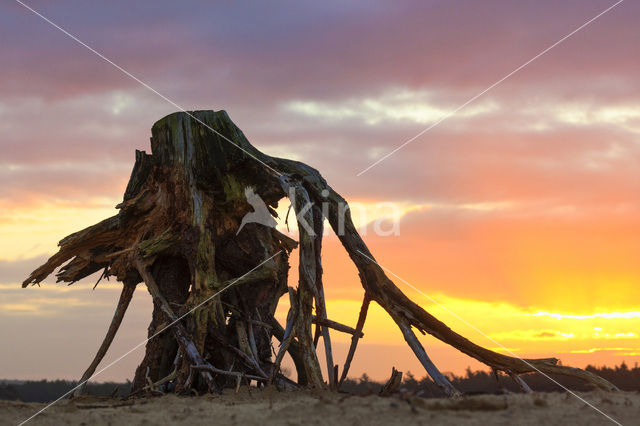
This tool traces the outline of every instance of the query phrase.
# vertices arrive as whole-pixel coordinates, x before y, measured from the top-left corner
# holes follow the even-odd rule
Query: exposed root
[[[296,321],[298,313],[298,305],[296,302],[295,291],[293,288],[289,288],[290,308],[287,317],[286,327],[281,337],[277,336],[281,342],[274,364],[273,371],[270,379],[271,383],[279,372],[281,363],[293,340],[294,335],[293,333],[294,325]]]
[[[530,387],[527,384],[519,375],[512,373],[508,372],[509,376],[516,382],[525,393],[531,393],[532,391]]]
[[[316,206],[312,206],[313,220],[313,239],[315,262],[315,273],[316,271],[315,284],[317,290],[315,294],[315,303],[316,313],[315,322],[320,328],[324,344],[327,370],[329,378],[329,385],[331,389],[337,390],[337,384],[335,371],[337,368],[333,361],[333,355],[330,337],[329,324],[336,325],[338,324],[327,319],[327,314],[322,277],[323,272],[321,260],[322,239],[324,230],[324,220],[321,210]],[[317,343],[317,338],[314,338],[314,348]]]
[[[298,378],[298,382],[301,386],[307,383],[303,357],[297,341],[295,341],[291,336],[291,340],[287,344],[287,348],[283,351],[282,356],[284,356],[284,352],[288,352],[293,360]],[[286,331],[278,322],[275,318],[272,319],[273,325],[273,336],[280,341],[282,345],[287,335]],[[288,320],[286,324],[290,324]],[[279,369],[279,364],[277,366]]]
[[[87,382],[91,377],[107,352],[118,330],[123,318],[132,298],[135,288],[135,284],[132,285],[124,284],[121,293],[113,318],[104,339],[93,360],[83,375],[80,380],[81,386],[72,393],[71,397],[75,397],[81,395],[84,391]]]
[[[260,376],[248,375],[244,373],[240,372],[233,371],[229,371],[218,369],[210,365],[191,365],[190,368],[197,371],[205,371],[214,374],[229,376],[236,378],[236,393],[239,389],[243,379],[254,380],[260,382],[265,382],[268,380],[266,377]]]
[[[355,329],[356,333],[353,333],[352,339],[348,353],[346,358],[345,363],[341,377],[340,376],[339,386],[341,386],[346,378],[352,362],[357,346],[358,341],[363,335],[362,331],[365,323],[369,305],[370,303],[370,299],[365,292],[364,297]]]
[[[409,326],[399,319],[393,318],[399,325],[405,339],[429,375],[445,394],[449,396],[460,396],[461,394],[437,368],[433,363],[426,353],[423,347]]]

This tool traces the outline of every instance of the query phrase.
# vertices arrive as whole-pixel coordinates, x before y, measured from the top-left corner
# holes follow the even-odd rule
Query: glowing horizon
[[[640,315],[637,292],[640,279],[640,92],[638,56],[634,42],[638,4],[624,3],[361,177],[357,173],[606,7],[601,0],[520,4],[494,0],[479,5],[466,2],[386,4],[322,2],[279,7],[224,5],[214,11],[199,2],[182,7],[167,1],[152,8],[115,2],[91,7],[79,1],[37,5],[43,13],[188,109],[225,109],[254,145],[265,153],[304,161],[314,167],[351,203],[355,221],[379,262],[522,358],[557,356],[570,365],[635,363],[640,360]],[[0,14],[3,66],[0,76],[0,293],[0,338],[9,343],[0,378],[77,378],[93,356],[116,306],[118,284],[102,282],[94,292],[89,279],[66,288],[49,279],[39,288],[19,289],[20,282],[51,253],[63,237],[115,214],[133,165],[135,148],[148,151],[151,124],[176,109],[16,5],[2,5]],[[423,371],[382,309],[374,307],[351,373],[386,378],[392,365],[421,377]],[[329,318],[354,325],[363,293],[356,272],[334,234],[327,235],[323,255]],[[152,303],[141,285],[105,363],[145,338]],[[506,353],[502,348],[395,278],[394,282],[416,302],[473,342]],[[484,367],[427,335],[421,339],[440,370],[462,373],[467,366]],[[385,236],[374,233],[371,221],[386,217],[400,232]],[[104,376],[115,380],[132,376],[136,356]],[[335,342],[344,350],[349,338],[335,333]],[[49,361],[36,358],[43,347],[52,352]],[[291,284],[296,285],[296,261],[292,259]],[[288,205],[281,203],[277,211],[283,218]]]

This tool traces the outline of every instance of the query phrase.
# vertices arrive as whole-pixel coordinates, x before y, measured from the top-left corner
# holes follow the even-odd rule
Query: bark
[[[145,348],[145,355],[141,363],[136,370],[131,391],[136,392],[147,385],[147,378],[153,382],[160,380],[168,375],[173,368],[173,363],[178,350],[178,344],[169,330],[153,337],[170,323],[170,319],[163,311],[159,300],[153,299],[153,308],[152,321],[148,329],[148,335],[150,339]],[[188,298],[188,291],[190,284],[188,280],[189,276],[186,261],[176,258],[161,258],[153,266],[151,274],[157,283],[160,292],[172,307],[182,307]]]

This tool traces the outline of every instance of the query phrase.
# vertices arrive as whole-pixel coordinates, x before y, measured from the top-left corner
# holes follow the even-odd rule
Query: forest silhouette
[[[0,381],[0,399],[28,402],[50,402],[76,386],[77,381],[57,380],[23,381],[14,380]],[[481,370],[477,371],[467,369],[466,374],[460,376],[452,374],[446,374],[456,388],[469,395],[478,394],[498,394],[506,391],[515,392],[521,391],[515,382],[502,375],[497,382],[493,373]],[[632,368],[623,362],[619,366],[609,367],[586,366],[586,370],[603,377],[624,391],[640,391],[640,367],[637,362]],[[433,381],[426,376],[418,380],[411,372],[406,371],[400,391],[408,394],[429,398],[445,397],[445,395]],[[122,383],[110,382],[101,383],[89,382],[86,388],[87,393],[92,395],[125,397],[130,393],[131,382]],[[359,395],[376,394],[382,389],[383,383],[372,380],[365,374],[358,379],[349,378],[344,383],[343,392]],[[562,388],[542,375],[535,373],[526,375],[527,382],[534,392],[562,392]],[[574,391],[588,391],[593,388],[583,381],[575,378],[561,376],[551,376],[555,381]]]

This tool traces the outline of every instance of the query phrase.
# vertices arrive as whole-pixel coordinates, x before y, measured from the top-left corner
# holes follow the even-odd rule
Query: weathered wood
[[[293,360],[298,378],[298,383],[301,385],[306,385],[307,383],[304,361],[298,342],[291,338],[287,345],[285,352],[288,352]],[[286,335],[286,331],[275,318],[272,318],[272,328],[274,337],[283,344]],[[277,366],[279,369],[279,364]]]
[[[290,308],[287,316],[286,327],[281,336],[275,336],[281,341],[280,346],[274,363],[274,367],[272,371],[271,380],[272,382],[280,368],[280,365],[294,338],[294,328],[297,321],[298,311],[299,308],[296,293],[293,288],[289,288],[289,292]],[[299,354],[300,362],[296,364],[296,368],[301,367],[299,371],[307,371],[301,354]],[[277,325],[276,329],[278,328],[279,324],[275,319]]]
[[[97,367],[106,354],[117,332],[134,293],[136,285],[129,285],[125,283],[123,286],[119,300],[115,312],[108,330],[93,360],[81,378],[79,382],[82,385],[76,389],[71,395],[75,397],[83,393],[87,382],[93,375]]]
[[[370,298],[365,293],[357,322],[355,330],[357,332],[353,334],[352,339],[348,353],[345,362],[338,386],[340,387],[344,381],[347,377],[357,346],[358,341],[363,335],[362,331],[365,323],[369,305],[370,303]]]
[[[318,290],[316,286],[316,265],[313,224],[314,223],[312,207],[307,193],[301,184],[282,179],[282,188],[290,197],[298,221],[299,243],[299,283],[298,290],[295,295],[298,303],[298,312],[295,322],[295,331],[304,359],[305,370],[308,386],[319,388],[325,387],[313,340],[311,329],[313,302],[318,300]]]
[[[169,115],[152,125],[151,154],[139,151],[118,214],[61,240],[58,252],[23,281],[23,287],[41,282],[58,268],[57,279],[71,284],[97,271],[132,286],[144,280],[153,296],[154,309],[144,358],[135,375],[134,388],[144,388],[170,376],[177,393],[237,386],[237,374],[210,374],[214,371],[234,371],[241,375],[276,379],[283,387],[293,387],[277,370],[285,352],[292,354],[298,375],[298,384],[315,387],[325,386],[315,346],[322,334],[326,356],[328,383],[334,389],[346,379],[366,318],[370,300],[379,304],[399,326],[406,340],[431,377],[451,395],[458,394],[431,361],[411,328],[430,334],[494,369],[517,377],[526,373],[560,374],[580,378],[603,389],[616,390],[611,383],[587,371],[558,365],[555,358],[525,359],[503,355],[470,342],[412,301],[392,282],[367,247],[352,222],[346,201],[328,185],[318,171],[300,162],[271,157],[255,149],[224,111],[193,111],[191,116],[182,112]],[[331,322],[327,316],[321,260],[323,213],[358,270],[365,297],[355,329]],[[292,292],[291,314],[285,331],[274,318],[278,302],[288,289],[288,257],[297,243],[268,225],[274,220],[253,223],[245,217],[249,213],[260,216],[247,201],[247,193],[259,196],[268,215],[274,215],[279,200],[290,196],[299,226],[299,280],[297,290]],[[352,341],[339,382],[328,328],[352,333]],[[87,372],[101,359],[117,329],[120,304],[106,338]],[[271,351],[272,335],[282,342],[274,363]],[[174,317],[185,316],[167,331],[160,332]],[[194,379],[194,370],[204,375],[206,387]],[[266,259],[270,259],[261,270],[246,274]],[[313,322],[317,325],[315,338],[312,332]],[[269,258],[280,251],[284,255]]]
[[[395,369],[395,367],[392,367],[392,374],[388,380],[383,386],[379,393],[380,396],[389,396],[397,392],[402,382],[403,373]]]
[[[227,339],[222,336],[215,330],[211,330],[211,335],[212,339],[216,341],[219,345],[221,347],[227,350],[234,355],[247,367],[251,370],[254,371],[266,380],[270,377],[262,368],[256,360],[244,352],[227,341]]]
[[[148,341],[145,348],[145,354],[135,373],[131,392],[136,392],[147,385],[147,376],[153,383],[165,377],[175,368],[174,363],[178,350],[178,343],[169,330],[157,335],[171,320],[163,311],[159,300],[152,296],[153,306],[152,321],[148,329]],[[173,309],[185,304],[189,294],[189,270],[185,261],[175,257],[165,257],[160,259],[149,268],[149,272],[158,287],[160,292]],[[179,375],[184,379],[189,375],[189,371],[181,371]],[[147,289],[151,295],[151,289],[147,285]]]
[[[398,318],[394,318],[399,325],[405,339],[408,344],[429,375],[445,394],[449,396],[459,396],[461,394],[437,368],[428,356],[423,347],[409,326],[405,322]]]
[[[136,262],[136,266],[149,291],[154,299],[158,302],[160,307],[170,322],[166,328],[170,329],[173,333],[181,348],[184,356],[189,359],[191,365],[212,367],[202,356],[189,336],[181,321],[180,323],[181,318],[176,315],[170,305],[161,292],[155,280],[147,270],[143,261],[139,258]],[[214,388],[213,378],[209,372],[201,369],[203,377],[207,383],[209,389]]]
[[[324,344],[327,372],[329,379],[329,385],[331,389],[337,390],[337,382],[335,381],[333,355],[330,337],[329,324],[324,293],[323,278],[323,272],[321,260],[322,243],[322,239],[324,231],[324,218],[322,214],[321,209],[314,205],[312,209],[313,230],[314,234],[313,239],[315,270],[316,274],[315,278],[316,292],[315,298],[316,308],[316,324],[320,325]],[[318,340],[314,339],[314,348]]]
[[[320,318],[312,315],[312,323],[328,328],[336,330],[347,334],[356,335],[360,338],[364,337],[364,333],[358,330],[351,327],[326,318]]]

